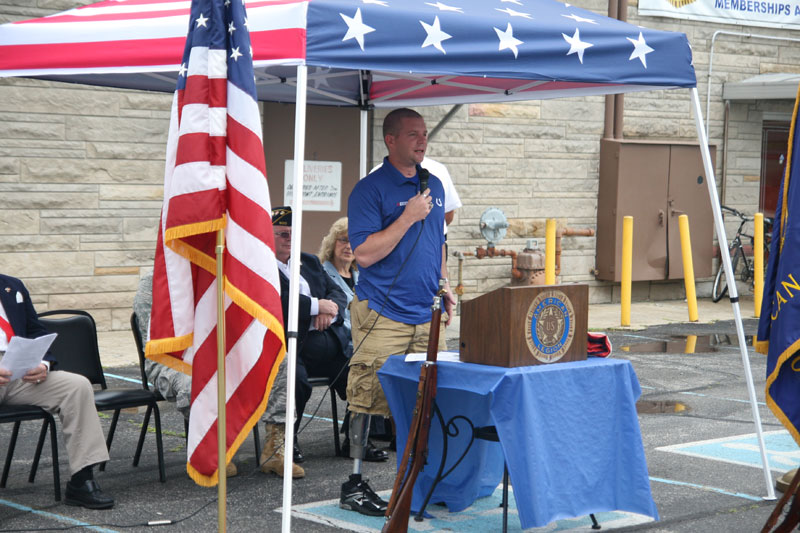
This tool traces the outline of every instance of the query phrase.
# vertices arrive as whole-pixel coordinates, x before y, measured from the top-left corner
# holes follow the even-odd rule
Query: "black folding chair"
[[[145,436],[148,429],[151,412],[154,418],[160,482],[165,482],[166,478],[163,454],[160,414],[155,393],[145,388],[108,389],[100,358],[95,321],[88,312],[77,310],[53,310],[38,314],[47,331],[59,333],[50,350],[57,360],[57,369],[84,375],[92,384],[101,386],[101,390],[95,390],[95,405],[98,411],[114,411],[106,442],[109,451],[121,410],[143,406],[147,406],[132,466],[138,466]],[[106,469],[104,463],[99,470]]]
[[[55,500],[60,502],[61,498],[58,453],[58,446],[56,434],[55,420],[51,414],[40,407],[32,405],[15,405],[5,404],[0,406],[0,424],[7,423],[14,423],[7,450],[4,466],[0,480],[0,488],[5,488],[18,435],[21,422],[29,420],[43,420],[42,426],[28,480],[33,484],[48,428],[50,428]]]
[[[329,391],[331,400],[331,406],[333,426],[334,440],[335,454],[337,457],[341,455],[341,447],[339,434],[338,415],[336,393],[332,387],[330,387],[331,381],[326,377],[309,377],[308,380],[309,384],[313,387],[329,387]]]

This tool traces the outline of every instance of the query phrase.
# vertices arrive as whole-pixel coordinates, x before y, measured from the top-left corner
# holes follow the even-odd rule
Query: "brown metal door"
[[[769,217],[774,217],[778,196],[778,192],[785,170],[786,159],[790,127],[790,122],[764,122],[763,127],[762,142],[759,211]]]
[[[602,139],[601,143],[600,164],[600,179],[598,196],[596,270],[598,279],[620,282],[621,276],[622,225],[624,216],[633,216],[633,242],[632,279],[636,281],[647,280],[663,280],[666,275],[666,226],[664,206],[668,188],[669,156],[669,145],[607,139]]]
[[[621,255],[622,221],[624,216],[633,216],[633,242],[632,281],[663,279],[666,271],[666,226],[664,214],[664,199],[668,191],[669,145],[624,144],[620,156],[620,178],[618,231]]]
[[[695,278],[705,278],[711,276],[713,244],[713,220],[705,174],[699,147],[688,145],[672,145],[670,156],[669,189],[667,198],[668,274],[669,279],[682,279],[684,275],[679,228],[679,215],[687,214],[689,220],[694,274]],[[711,161],[715,160],[715,147],[711,146]]]
[[[307,106],[305,156],[306,160],[341,162],[341,200],[340,211],[304,211],[303,218],[302,251],[316,254],[322,239],[334,221],[347,214],[347,198],[359,179],[359,110],[355,108],[343,108],[319,106]],[[264,103],[263,136],[271,203],[273,207],[283,205],[284,197],[285,161],[294,158],[294,132],[295,106],[291,104]]]

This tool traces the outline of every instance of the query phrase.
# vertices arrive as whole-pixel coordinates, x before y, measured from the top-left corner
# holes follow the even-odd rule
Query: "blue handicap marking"
[[[667,446],[655,448],[660,451],[664,451],[751,467],[762,468],[760,450],[755,433]],[[766,452],[770,469],[781,472],[800,467],[800,448],[786,430],[778,430],[763,433]]]
[[[476,500],[469,508],[452,514],[443,506],[429,506],[425,512],[432,517],[417,523],[412,516],[409,520],[408,532],[425,533],[445,532],[456,533],[481,533],[501,530],[503,510],[500,506],[502,491],[499,486],[492,495]],[[359,533],[375,533],[380,531],[384,523],[384,517],[372,517],[361,515],[356,512],[339,508],[338,499],[315,502],[293,506],[292,513],[294,519],[303,519]],[[627,512],[616,511],[599,513],[595,515],[600,524],[606,528],[617,528],[652,522],[652,517]],[[532,528],[524,531],[533,532],[556,532],[587,531],[591,525],[591,519],[587,516],[575,518],[559,520],[541,528]],[[509,497],[508,532],[522,532],[516,509],[513,494]],[[389,499],[389,491],[383,491],[378,494],[385,500]]]

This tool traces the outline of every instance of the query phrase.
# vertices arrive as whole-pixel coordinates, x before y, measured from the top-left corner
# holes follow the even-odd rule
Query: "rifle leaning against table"
[[[427,357],[421,368],[415,406],[406,444],[386,513],[386,520],[381,533],[402,533],[407,532],[414,484],[426,461],[430,426],[437,386],[437,361],[441,315],[441,298],[445,295],[444,284],[441,280],[439,290],[434,298],[427,351]]]

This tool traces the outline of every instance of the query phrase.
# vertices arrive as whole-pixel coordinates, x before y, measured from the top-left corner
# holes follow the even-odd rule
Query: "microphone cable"
[[[355,355],[368,337],[381,317],[386,304],[388,303],[389,296],[399,276],[403,271],[408,261],[412,255],[424,230],[426,218],[422,218],[421,223],[420,230],[417,235],[413,245],[391,282],[381,305],[374,320],[362,339],[354,349],[349,359]],[[331,380],[324,394],[322,395],[308,421],[299,428],[297,434],[298,435],[313,421],[327,395],[330,391],[334,384],[341,376],[345,368],[349,367],[349,360],[339,371],[334,379]],[[427,187],[430,172],[417,164],[416,166],[419,179],[419,189],[418,194],[422,194]],[[352,322],[351,324],[351,340],[352,338]],[[353,288],[354,293],[355,295],[355,288]]]

